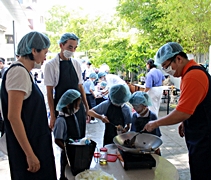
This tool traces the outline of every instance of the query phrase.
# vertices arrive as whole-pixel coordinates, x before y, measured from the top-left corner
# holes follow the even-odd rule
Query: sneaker
[[[96,120],[91,120],[90,123],[91,124],[97,123],[99,121],[95,119]]]
[[[95,120],[89,120],[91,121],[88,123],[93,124],[95,123]]]

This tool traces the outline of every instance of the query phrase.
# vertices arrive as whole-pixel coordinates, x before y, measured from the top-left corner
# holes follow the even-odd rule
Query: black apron
[[[79,82],[77,74],[71,60],[67,60],[61,61],[59,59],[60,69],[59,80],[58,84],[55,88],[55,95],[54,104],[55,110],[61,96],[69,89],[74,89],[79,91],[78,86],[78,82]],[[79,124],[80,131],[81,137],[79,138],[81,138],[85,137],[86,125],[86,118],[84,106],[82,102],[81,102],[79,111],[75,114],[78,120]]]
[[[70,138],[74,140],[79,139],[81,137],[80,132],[78,121],[76,116],[74,115],[73,115],[66,117],[63,115],[59,115],[58,119],[59,118],[64,118],[67,126],[67,139],[64,141],[68,141],[69,137]],[[68,163],[65,151],[63,149],[61,152],[60,163],[61,165],[60,178],[64,178],[65,176],[65,170],[66,166]]]
[[[106,115],[110,122],[116,125],[123,125],[121,126],[125,127],[124,119],[122,111],[122,107],[120,106],[116,106],[111,103],[110,104],[107,111]],[[103,144],[105,147],[105,145],[113,143],[113,138],[117,135],[117,131],[116,127],[115,127],[109,123],[106,123],[105,126],[104,140]]]
[[[9,121],[7,117],[8,113],[8,94],[5,87],[5,82],[8,72],[12,67],[17,66],[21,66],[24,68],[21,64],[14,64],[6,71],[2,81],[1,92],[2,108],[4,117],[7,146],[10,167],[11,177],[12,180],[56,180],[56,172],[53,152],[51,132],[49,128],[48,123],[47,115],[44,98],[42,93],[37,85],[33,81],[30,75],[31,80],[32,84],[32,90],[31,95],[27,99],[23,101],[21,116],[25,129],[28,140],[35,154],[40,162],[40,169],[38,172],[34,173],[27,171],[28,165],[26,160],[26,156],[19,144],[14,134]]]
[[[211,173],[211,79],[209,74],[202,67],[198,66],[193,66],[188,69],[186,73],[187,73],[191,70],[195,69],[199,69],[205,72],[209,80],[209,87],[208,92],[205,98],[197,107],[192,116],[188,119],[184,121],[186,143],[189,151],[189,162],[190,166],[191,178],[193,180],[199,180],[201,179],[206,180],[210,179]]]
[[[151,121],[152,117],[151,119],[151,111],[149,111],[149,115],[146,117],[137,117],[135,113],[134,115],[136,116],[136,119],[134,123],[136,130],[136,132],[139,132],[144,129],[145,125],[150,121]],[[158,128],[154,129],[153,131],[149,132],[145,131],[145,133],[147,133],[155,135],[160,137],[161,135],[160,129]]]
[[[71,115],[67,117],[66,117],[63,115],[59,115],[58,119],[59,118],[64,118],[67,126],[67,139],[64,141],[66,141],[70,138],[74,140],[79,139],[81,135],[80,136],[80,131],[78,122],[77,118],[74,114],[72,115]]]

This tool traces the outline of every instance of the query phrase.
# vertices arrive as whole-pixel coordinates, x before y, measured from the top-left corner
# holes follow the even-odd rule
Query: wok
[[[113,141],[118,148],[126,152],[128,152],[138,154],[149,154],[154,153],[155,150],[162,144],[162,140],[157,136],[151,134],[145,133],[140,134],[136,136],[135,144],[135,148],[131,148],[127,147],[124,146],[124,141],[128,139],[130,140],[138,133],[136,132],[130,131],[132,132],[129,132],[121,134],[118,135],[113,138]]]

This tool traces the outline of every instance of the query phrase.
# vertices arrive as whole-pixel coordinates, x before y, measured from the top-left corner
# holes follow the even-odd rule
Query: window
[[[7,62],[6,65],[11,65],[12,62],[16,60],[13,58],[7,58]]]
[[[6,43],[9,44],[13,44],[14,43],[13,36],[14,35],[5,35]]]

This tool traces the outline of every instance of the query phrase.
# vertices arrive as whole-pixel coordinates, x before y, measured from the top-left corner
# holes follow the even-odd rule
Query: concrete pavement
[[[190,179],[190,175],[188,161],[188,153],[185,142],[184,138],[181,138],[178,134],[178,125],[171,125],[173,126],[168,126],[160,127],[162,135],[163,144],[160,146],[161,150],[162,156],[172,163],[176,168],[178,171],[180,176],[180,180],[188,180]],[[95,124],[87,124],[86,136],[91,138],[92,139],[97,142],[97,147],[102,147],[103,142],[102,137],[103,139],[103,134],[104,124],[101,122],[99,122]],[[0,179],[3,180],[11,180],[10,176],[8,160],[7,156],[0,152]],[[59,170],[59,148],[54,144],[55,159],[56,161],[57,173]],[[159,117],[162,117],[166,115],[166,111],[165,110],[166,104],[161,104],[161,109],[159,113]],[[44,95],[46,95],[46,91],[42,83],[39,85]]]

